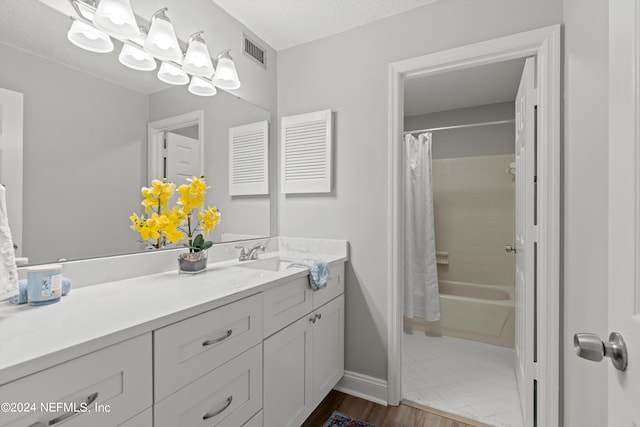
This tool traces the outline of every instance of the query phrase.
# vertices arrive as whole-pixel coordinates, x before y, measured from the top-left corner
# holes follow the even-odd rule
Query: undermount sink
[[[277,271],[281,271],[287,269],[294,261],[281,259],[280,257],[273,257],[269,258],[260,259],[239,264],[240,267],[262,270]]]

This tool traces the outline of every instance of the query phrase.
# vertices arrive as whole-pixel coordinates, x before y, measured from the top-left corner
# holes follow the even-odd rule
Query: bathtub
[[[421,318],[405,318],[405,328],[414,330],[423,331],[431,335],[453,337],[513,348],[515,335],[515,320],[514,289],[508,287],[449,281],[439,280],[440,296],[441,320],[437,322],[426,322]]]

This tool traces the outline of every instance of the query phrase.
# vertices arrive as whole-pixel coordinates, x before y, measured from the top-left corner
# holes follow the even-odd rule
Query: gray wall
[[[604,337],[608,336],[607,324],[608,182],[608,0],[564,0],[564,73],[565,77],[564,94],[564,232],[563,236],[564,248],[564,335],[563,339],[564,365],[565,426],[607,426],[607,367],[590,363],[575,356],[572,343],[573,334],[577,332],[592,332]]]
[[[270,235],[270,196],[229,196],[229,140],[228,131],[232,127],[270,119],[269,112],[222,91],[212,97],[198,97],[187,92],[184,87],[175,87],[153,94],[149,97],[150,109],[149,116],[151,122],[201,109],[205,110],[204,125],[205,145],[204,149],[205,167],[205,175],[210,188],[207,193],[207,203],[218,208],[222,214],[221,221],[213,233],[214,241],[220,241],[220,233],[230,233],[266,236]]]
[[[515,153],[515,127],[513,123],[506,124],[436,131],[432,135],[433,159],[509,154]],[[404,120],[404,130],[408,131],[467,124],[514,119],[515,113],[514,102],[500,103],[413,116],[407,116]]]
[[[129,215],[140,203],[140,189],[146,178],[148,103],[147,96],[2,44],[0,44],[0,86],[19,92],[24,93],[24,128],[23,255],[29,257],[30,263],[50,262],[59,258],[80,258],[135,251],[140,248],[130,227]]]
[[[280,234],[290,236],[349,239],[351,246],[351,258],[346,270],[346,369],[379,378],[387,379],[388,298],[390,290],[388,280],[388,182],[388,66],[391,62],[562,22],[562,5],[561,1],[460,0],[438,2],[342,33],[279,52],[278,57],[278,114],[283,116],[330,108],[334,111],[335,184],[333,193],[326,195],[299,195],[280,198]]]

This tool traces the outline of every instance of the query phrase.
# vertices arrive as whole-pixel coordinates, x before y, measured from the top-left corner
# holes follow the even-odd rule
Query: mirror
[[[3,0],[0,4],[0,87],[24,94],[22,238],[16,238],[19,256],[28,257],[30,264],[131,253],[143,250],[147,246],[131,228],[130,214],[142,212],[140,188],[148,185],[148,125],[152,122],[202,110],[204,114],[204,129],[192,128],[174,132],[195,135],[204,132],[204,173],[210,188],[207,193],[207,204],[218,207],[223,218],[211,237],[214,242],[270,235],[270,196],[229,196],[228,128],[270,119],[270,112],[221,90],[214,97],[200,97],[189,93],[185,86],[169,86],[159,81],[153,72],[140,72],[129,69],[118,63],[119,41],[111,54],[98,54],[84,51],[68,42],[66,34],[71,22],[69,17],[35,0]]]

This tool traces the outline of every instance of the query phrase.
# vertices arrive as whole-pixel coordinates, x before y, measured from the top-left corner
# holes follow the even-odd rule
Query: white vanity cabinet
[[[331,267],[331,277],[325,289],[314,291],[309,287],[309,278],[300,270],[272,273],[249,272],[244,268],[238,268],[239,273],[261,283],[217,296],[201,297],[218,284],[216,274],[202,275],[202,282],[190,281],[186,299],[160,301],[147,307],[132,305],[121,324],[109,330],[108,320],[114,317],[107,305],[94,305],[95,295],[117,295],[119,287],[135,293],[135,283],[125,281],[76,292],[62,304],[54,306],[60,313],[36,308],[22,311],[13,310],[13,328],[35,323],[42,315],[56,316],[54,325],[72,317],[72,311],[86,312],[88,303],[102,321],[96,323],[101,329],[98,334],[81,327],[82,338],[62,348],[66,355],[58,365],[46,364],[46,356],[25,358],[20,363],[32,363],[20,377],[14,370],[19,364],[6,364],[6,382],[0,386],[0,401],[15,404],[15,411],[0,410],[0,427],[88,426],[95,427],[270,427],[299,426],[344,375],[344,263],[336,260]],[[152,283],[154,289],[160,287],[158,277],[140,278],[142,291]],[[28,343],[23,332],[10,342]],[[176,279],[172,276],[163,286],[171,286]],[[230,270],[223,270],[230,277],[235,277]],[[56,338],[65,338],[61,331]]]
[[[344,305],[343,286],[344,264],[332,268],[332,279],[327,288],[312,293],[312,299],[324,302],[316,310],[307,312],[300,318],[264,340],[264,427],[298,427],[344,375]],[[271,300],[267,295],[278,288],[265,292],[265,304]],[[335,296],[326,303],[327,296]],[[271,311],[265,305],[265,312]]]
[[[15,412],[1,411],[0,416],[0,425],[4,427],[31,426],[35,427],[52,426],[62,424],[66,427],[81,426],[103,427],[128,426],[127,421],[152,406],[152,372],[151,333],[146,334],[122,342],[6,384],[0,387],[0,401],[16,405]],[[134,425],[142,427],[152,427],[143,417]]]

